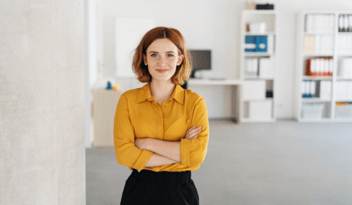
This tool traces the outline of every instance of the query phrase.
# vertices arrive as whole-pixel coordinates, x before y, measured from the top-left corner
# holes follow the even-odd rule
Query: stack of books
[[[306,61],[306,75],[309,76],[332,76],[333,74],[333,59],[331,58],[311,58]]]
[[[274,58],[272,55],[272,57],[252,58],[246,58],[245,61],[245,76],[251,77],[252,76],[256,76],[272,78],[274,77]]]
[[[301,90],[302,98],[318,98],[322,100],[331,100],[332,82],[333,81],[327,80],[321,80],[317,87],[317,81],[311,80],[303,80],[301,86]]]
[[[333,33],[334,29],[334,20],[335,16],[331,14],[328,15],[324,14],[307,14],[306,16],[305,23],[305,27],[306,25],[305,31],[308,33]]]
[[[352,35],[339,35],[339,36],[337,40],[337,52],[340,54],[352,54]]]
[[[352,82],[350,81],[340,80],[342,81],[335,81],[337,82],[333,85],[335,86],[334,91],[336,100],[340,100],[344,101],[348,100],[352,101]]]
[[[333,52],[334,44],[334,40],[333,35],[306,35],[304,38],[303,52],[305,53],[324,54],[332,54]]]
[[[339,32],[352,32],[352,15],[339,15]]]

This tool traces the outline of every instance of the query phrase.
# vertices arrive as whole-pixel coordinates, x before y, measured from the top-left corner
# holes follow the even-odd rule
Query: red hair
[[[178,49],[178,55],[183,55],[184,57],[180,65],[176,67],[176,73],[171,77],[172,82],[178,85],[183,85],[189,79],[191,72],[190,57],[190,53],[186,49],[185,41],[181,33],[177,29],[171,28],[161,27],[157,27],[148,31],[143,37],[141,41],[135,50],[133,58],[132,66],[133,72],[137,75],[137,79],[141,82],[151,82],[151,76],[148,70],[148,67],[144,64],[143,57],[146,53],[147,48],[157,39],[162,39],[166,38],[175,44]]]

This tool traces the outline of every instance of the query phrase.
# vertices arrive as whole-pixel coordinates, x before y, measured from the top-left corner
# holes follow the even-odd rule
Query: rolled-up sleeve
[[[144,167],[151,157],[153,152],[146,150],[142,150],[135,146],[134,131],[131,122],[128,109],[128,101],[125,95],[126,94],[122,94],[119,99],[116,109],[114,121],[114,126],[113,130],[114,136],[114,142],[115,152],[117,160],[120,165],[128,166],[131,170],[132,167],[140,172]]]
[[[207,148],[209,139],[209,125],[207,108],[204,99],[200,98],[196,103],[193,113],[191,122],[191,126],[195,126],[197,127],[201,126],[201,132],[197,133],[198,137],[192,140],[184,138],[181,138],[180,147],[181,165],[191,166],[201,164],[204,160],[207,152]]]

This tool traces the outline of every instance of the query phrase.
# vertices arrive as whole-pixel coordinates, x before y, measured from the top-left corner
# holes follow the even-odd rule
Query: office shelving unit
[[[240,106],[239,104],[240,113],[239,122],[275,122],[277,113],[276,108],[276,99],[277,91],[276,93],[277,81],[277,53],[276,45],[277,39],[278,13],[274,10],[242,10],[241,27],[241,40],[240,63],[240,79],[243,83],[240,94]],[[272,65],[273,69],[273,73],[272,77],[266,77],[258,75],[254,76],[249,76],[245,74],[246,65],[246,59],[250,58],[271,58],[273,61]],[[245,52],[245,36],[264,36],[266,35],[272,35],[273,37],[274,45],[273,52]],[[256,23],[261,22],[266,22],[266,29],[265,33],[257,33],[247,32],[247,24],[252,22]],[[250,112],[255,112],[259,111],[258,107],[262,103],[271,108],[270,116],[266,117],[253,117],[254,115]],[[250,84],[254,85],[254,81],[260,81],[262,82],[260,87],[250,88]],[[255,99],[256,93],[258,92],[257,88],[261,90],[259,94],[261,98]],[[272,96],[266,94],[267,90],[272,92]],[[253,93],[253,98],[248,97],[248,93]],[[256,103],[257,108],[253,109]],[[265,88],[261,87],[264,83]],[[260,73],[260,66],[258,71]],[[264,89],[264,93],[262,93]]]
[[[352,32],[339,32],[339,15],[351,15],[352,11],[328,11],[311,10],[309,11],[302,11],[297,14],[297,24],[296,35],[297,39],[296,48],[296,62],[295,97],[295,106],[294,110],[295,118],[298,122],[352,122],[352,118],[335,118],[336,102],[352,102],[352,99],[345,99],[337,98],[336,95],[338,91],[337,83],[340,81],[348,81],[352,83],[352,78],[343,78],[338,76],[340,64],[339,63],[341,58],[348,57],[352,57],[352,50],[340,54],[337,48],[339,42],[344,35],[352,35]],[[333,48],[331,53],[317,53],[316,51],[308,53],[304,51],[304,40],[305,36],[313,36],[316,38],[317,35],[328,35],[332,36]],[[312,76],[306,75],[307,66],[306,65],[308,59],[313,58],[321,58],[331,58],[333,62],[332,76]],[[334,17],[332,23],[333,27],[333,31],[312,32],[307,31],[307,15],[330,15]],[[307,104],[314,105],[324,105],[322,118],[303,118],[302,107]],[[309,80],[314,82],[316,86],[316,93],[314,98],[302,98],[303,90],[302,81]],[[320,99],[319,87],[320,87],[323,81],[331,81],[331,96],[328,98]],[[352,42],[344,42],[347,44]],[[346,87],[345,89],[350,89]]]

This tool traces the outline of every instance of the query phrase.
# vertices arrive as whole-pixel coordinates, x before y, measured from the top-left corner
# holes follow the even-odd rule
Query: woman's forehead
[[[148,48],[148,53],[153,51],[158,52],[166,52],[173,51],[173,52],[177,51],[177,47],[176,46],[173,42],[168,39],[158,39],[154,41],[153,41]]]

